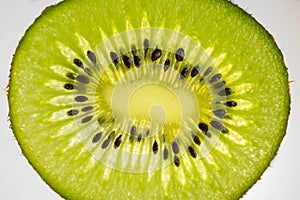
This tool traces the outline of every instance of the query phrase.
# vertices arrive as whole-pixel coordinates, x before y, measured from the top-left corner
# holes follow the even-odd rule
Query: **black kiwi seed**
[[[217,117],[221,118],[225,118],[226,111],[222,109],[217,109],[219,110],[214,110],[213,112]]]
[[[76,78],[76,80],[82,83],[87,84],[90,82],[89,78],[87,78],[87,77],[82,75],[78,75]]]
[[[168,152],[167,148],[164,148],[163,153],[163,157],[165,161],[168,157]]]
[[[138,139],[137,137],[138,142],[140,142],[142,138],[142,134],[138,134]]]
[[[113,131],[109,134],[108,139],[108,140],[112,140],[115,135],[115,131]]]
[[[76,96],[75,99],[75,101],[80,102],[84,102],[88,100],[89,99],[85,96]]]
[[[220,122],[213,120],[210,122],[211,126],[220,131],[223,129],[223,126]]]
[[[213,83],[221,79],[222,75],[219,73],[217,74],[216,74],[213,76],[211,78],[209,82],[209,83]]]
[[[176,52],[175,57],[177,61],[183,61],[185,53],[183,48],[179,48]]]
[[[84,68],[83,64],[81,60],[77,58],[76,57],[73,61],[73,63],[77,66],[81,68]]]
[[[107,139],[102,143],[101,147],[104,149],[109,145],[110,141],[111,140]]]
[[[95,55],[92,51],[88,50],[87,53],[87,55],[89,59],[92,63],[96,64],[97,60]]]
[[[237,102],[233,101],[228,101],[224,104],[229,107],[233,107],[237,106]]]
[[[158,143],[155,141],[157,140],[155,140],[152,147],[153,152],[155,155],[158,151]]]
[[[136,126],[133,125],[130,130],[130,135],[133,136],[136,134]]]
[[[131,52],[134,56],[136,53],[136,49],[135,45],[132,45],[131,48]]]
[[[215,90],[216,89],[220,88],[224,86],[226,82],[224,81],[220,82],[219,82],[214,85]]]
[[[74,85],[69,83],[68,83],[64,85],[64,88],[68,90],[73,90],[74,89]]]
[[[191,72],[191,76],[192,78],[196,76],[196,74],[197,76],[200,70],[200,66],[198,65],[194,67]]]
[[[201,143],[199,137],[195,135],[191,136],[193,137],[193,140],[195,144],[200,145]]]
[[[184,70],[183,68],[180,74],[180,79],[182,79],[186,78],[186,77],[188,74],[188,68],[184,68]]]
[[[102,143],[101,147],[104,149],[108,146],[110,142],[113,138],[115,134],[115,131],[112,131],[106,140]]]
[[[93,137],[92,142],[94,143],[98,142],[101,138],[103,133],[101,132],[98,133]]]
[[[120,145],[122,141],[122,135],[119,135],[116,139],[114,143],[114,148],[118,148]]]
[[[134,62],[135,66],[139,68],[140,67],[142,63],[141,59],[137,56],[135,54],[134,58]]]
[[[197,156],[197,154],[195,150],[192,146],[189,146],[188,148],[190,155],[194,158],[198,157]]]
[[[148,39],[145,39],[144,42],[144,49],[145,53],[144,51],[144,56],[146,57],[148,49],[149,49],[149,43]]]
[[[119,57],[118,56],[115,52],[110,52],[110,55],[111,59],[116,66],[120,61]]]
[[[178,145],[174,140],[172,143],[172,149],[174,153],[174,154],[178,154],[179,153],[179,149]]]
[[[164,64],[164,71],[166,72],[169,68],[170,64],[170,60],[168,59],[167,58]]]
[[[87,107],[83,107],[82,110],[84,112],[86,112],[91,110],[95,107],[91,106],[85,106]]]
[[[230,133],[229,132],[229,130],[225,127],[224,126],[221,132],[224,134]]]
[[[162,53],[160,49],[156,48],[152,53],[151,58],[152,61],[156,61],[157,60],[161,57]]]
[[[83,118],[81,122],[82,123],[86,123],[92,120],[93,116],[88,116],[84,118]]]
[[[67,77],[73,80],[75,79],[75,75],[73,73],[69,72],[66,74]]]
[[[180,160],[179,159],[175,154],[174,159],[174,163],[178,168],[180,165]]]
[[[203,133],[207,133],[208,129],[208,126],[204,123],[199,123],[198,126],[200,130],[202,130]]]
[[[207,76],[212,70],[214,68],[210,67],[204,72],[203,77]]]
[[[78,110],[74,109],[67,111],[67,115],[72,116],[76,115],[80,112]]]
[[[222,90],[217,94],[220,96],[226,96],[232,94],[233,90],[232,92],[231,88],[226,88]]]
[[[150,134],[150,130],[147,130],[146,132],[146,136],[147,138]]]
[[[132,63],[132,59],[129,57],[125,55],[123,55],[122,58],[123,61],[125,66],[128,68],[130,68],[130,67]]]

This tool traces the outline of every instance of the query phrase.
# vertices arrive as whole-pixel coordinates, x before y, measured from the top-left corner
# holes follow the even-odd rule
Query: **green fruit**
[[[17,48],[12,65],[9,92],[10,115],[13,131],[25,156],[50,187],[66,199],[238,199],[256,182],[275,156],[286,130],[290,104],[288,76],[281,52],[268,32],[250,16],[235,5],[225,0],[136,1],[67,0],[55,6],[48,8],[28,30]]]

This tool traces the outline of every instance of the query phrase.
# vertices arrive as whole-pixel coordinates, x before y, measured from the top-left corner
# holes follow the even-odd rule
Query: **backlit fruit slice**
[[[281,53],[268,32],[249,15],[227,0],[137,1],[67,0],[46,10],[28,30],[18,46],[13,60],[9,88],[10,115],[13,131],[25,156],[50,187],[66,199],[234,199],[238,199],[257,181],[274,157],[286,130],[290,103],[287,71]]]

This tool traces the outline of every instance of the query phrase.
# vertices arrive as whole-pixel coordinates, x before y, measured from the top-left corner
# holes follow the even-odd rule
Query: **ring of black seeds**
[[[233,92],[230,87],[225,87],[226,83],[222,78],[222,74],[218,73],[213,74],[213,67],[210,66],[202,73],[202,66],[198,65],[191,67],[185,67],[181,68],[179,79],[185,79],[189,76],[193,79],[199,76],[199,82],[202,82],[206,77],[210,77],[207,83],[211,84],[214,89],[220,89],[217,94],[220,96],[230,96]],[[73,63],[87,75],[73,73],[74,72],[68,72],[65,76],[76,83],[65,83],[63,87],[67,90],[73,90],[78,88],[74,85],[76,84],[83,87],[87,86],[92,81],[86,75],[93,77],[93,70],[84,66],[86,65],[78,58],[74,58]],[[142,67],[143,63],[143,58],[139,57],[135,45],[131,45],[131,51],[132,57],[124,54],[119,54],[114,51],[109,52],[110,58],[113,65],[117,67],[118,65],[123,64],[126,68],[130,69],[132,65],[138,68]],[[97,132],[92,138],[92,143],[97,143],[101,141],[101,138],[105,137],[107,138],[102,140],[101,147],[102,149],[106,149],[112,141],[115,150],[119,148],[123,141],[124,136],[121,134],[115,138],[115,131],[108,133],[104,132]],[[210,129],[211,127],[223,133],[228,133],[228,129],[222,123],[217,120],[212,120],[208,123],[202,122],[200,121],[197,125],[198,128],[203,134],[209,138],[211,137]],[[144,48],[144,58],[149,54],[152,62],[157,62],[162,56],[162,50],[158,48],[151,48],[148,39],[145,39],[143,44]],[[170,143],[171,154],[173,152],[173,162],[176,167],[180,167],[180,159],[179,155],[180,151],[180,141],[174,140]],[[149,137],[150,129],[144,133],[137,134],[137,129],[135,125],[132,125],[129,131],[130,136],[129,139],[132,143],[135,140],[139,142],[145,137]],[[155,139],[151,147],[153,155],[155,155],[161,150],[164,161],[168,159],[170,155],[169,149],[165,146],[161,148],[159,144]],[[76,116],[80,114],[80,112],[88,113],[94,111],[94,107],[92,104],[86,105],[79,109],[70,109],[67,113],[68,116]],[[182,48],[178,48],[174,54],[176,62],[184,62],[185,58],[185,50]],[[216,109],[211,113],[219,119],[224,119],[226,116],[226,109]],[[89,49],[86,54],[89,61],[95,66],[97,66],[97,56]],[[201,146],[201,138],[196,134],[192,133],[190,137],[192,143],[196,146]],[[79,94],[74,97],[75,102],[82,103],[88,102],[89,98],[83,94]],[[193,158],[197,158],[198,156],[196,148],[190,145],[185,151]],[[88,115],[81,118],[81,124],[91,123],[94,117],[93,115]],[[166,72],[172,64],[170,59],[166,58],[163,62],[163,71]],[[232,108],[238,105],[236,101],[232,100],[229,100],[223,103],[225,107],[229,107]],[[98,118],[98,123],[101,124],[105,123],[106,119]],[[163,144],[167,146],[165,139],[163,139]]]

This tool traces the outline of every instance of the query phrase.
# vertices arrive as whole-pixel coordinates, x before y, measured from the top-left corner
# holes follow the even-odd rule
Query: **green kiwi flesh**
[[[256,182],[273,159],[286,132],[290,101],[287,71],[281,53],[270,34],[248,14],[227,0],[136,1],[67,0],[45,10],[27,31],[16,51],[12,64],[9,87],[10,117],[14,134],[26,158],[50,187],[66,199],[238,199]]]

